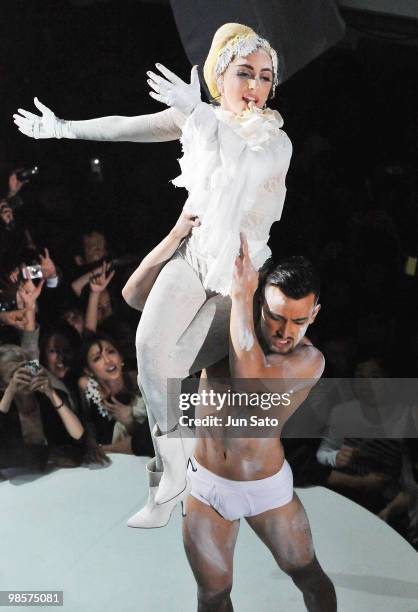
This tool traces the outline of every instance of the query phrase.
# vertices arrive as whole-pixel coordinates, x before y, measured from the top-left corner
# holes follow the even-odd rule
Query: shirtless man
[[[270,379],[274,391],[289,391],[289,382],[292,388],[292,400],[280,414],[280,428],[270,429],[265,437],[251,438],[222,437],[222,429],[215,427],[206,431],[207,436],[198,438],[189,474],[192,481],[192,492],[187,501],[187,514],[184,521],[184,542],[187,555],[198,585],[198,612],[231,612],[232,564],[240,517],[244,517],[272,553],[281,569],[289,574],[302,592],[308,611],[332,612],[336,610],[335,589],[316,559],[308,520],[301,502],[294,493],[291,469],[285,460],[280,438],[280,430],[285,422],[307,396],[322,373],[324,365],[323,355],[305,338],[305,332],[319,312],[319,286],[313,267],[304,258],[293,258],[274,269],[260,285],[260,314],[254,327],[253,298],[258,286],[258,275],[251,263],[244,237],[242,252],[236,263],[232,293],[232,307],[230,323],[230,357],[202,371],[200,391],[221,387],[226,391],[224,382],[248,379],[247,392],[252,385],[256,391]],[[188,213],[182,212],[176,224],[167,236],[144,258],[123,289],[123,296],[131,307],[142,310],[151,289],[163,266],[172,256],[181,241],[199,224],[199,220]],[[157,505],[154,498],[159,476],[151,459],[149,464],[150,490],[147,506],[155,513]],[[168,511],[161,505],[161,526],[168,522],[173,506]],[[252,508],[244,507],[241,500],[252,495]],[[209,495],[215,485],[218,493],[215,499]],[[220,418],[215,406],[212,411]]]
[[[274,268],[260,284],[259,293],[260,314],[254,326],[254,297],[259,283],[258,274],[252,266],[246,241],[243,236],[241,254],[236,260],[232,294],[232,307],[230,323],[230,358],[202,371],[200,390],[216,388],[219,379],[230,378],[232,389],[239,390],[240,379],[248,379],[245,392],[260,390],[261,382],[279,384],[275,391],[292,391],[290,404],[274,411],[280,418],[280,425],[266,437],[236,437],[220,434],[217,426],[197,439],[193,468],[188,467],[193,489],[188,499],[183,531],[185,550],[198,585],[198,612],[224,612],[233,610],[231,599],[233,558],[241,518],[245,518],[251,527],[272,553],[279,567],[290,576],[302,593],[308,611],[332,612],[336,610],[336,596],[334,587],[316,559],[308,519],[299,498],[293,491],[292,471],[285,459],[279,433],[286,421],[306,397],[323,372],[325,358],[304,335],[318,313],[319,284],[313,266],[302,257],[289,258]],[[250,414],[251,406],[244,409]]]

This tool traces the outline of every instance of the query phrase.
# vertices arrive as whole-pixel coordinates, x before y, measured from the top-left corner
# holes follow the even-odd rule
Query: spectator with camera
[[[77,411],[77,391],[69,389],[70,377],[69,361],[73,367],[76,345],[64,347],[62,341],[66,339],[64,330],[57,329],[44,335],[41,346],[44,363],[51,368],[51,372],[39,365],[39,338],[40,328],[37,322],[37,302],[46,283],[45,279],[41,279],[37,286],[31,278],[27,267],[23,267],[25,280],[19,280],[17,274],[12,274],[11,280],[17,286],[16,299],[17,310],[2,315],[3,322],[20,331],[22,348],[10,346],[3,351],[3,381],[7,387],[15,370],[24,366],[26,360],[30,360],[36,371],[33,375],[34,380],[29,380],[24,370],[17,375],[17,386],[12,382],[9,390],[5,395],[4,412],[8,414],[11,401],[16,398],[19,420],[15,412],[3,427],[11,426],[11,436],[2,463],[7,463],[7,449],[10,453],[11,461],[19,463],[19,456],[28,452],[26,448],[22,450],[22,445],[33,440],[33,431],[36,444],[43,446],[46,440],[49,448],[54,448],[54,462],[59,461],[61,465],[78,465],[82,460],[103,463],[107,460],[103,452],[91,437],[84,433],[84,428],[76,415]],[[83,437],[77,435],[79,431],[72,432],[67,426],[75,423],[72,414],[80,425]],[[51,405],[56,406],[62,403],[65,409],[56,413],[51,410]],[[40,453],[44,459],[46,453],[36,448],[36,453]],[[23,422],[27,427],[22,431]]]
[[[67,397],[55,389],[47,371],[34,360],[30,360],[28,354],[20,347],[13,345],[1,345],[0,350],[0,385],[4,392],[0,404],[0,468],[19,467],[28,467],[44,470],[48,462],[64,467],[74,467],[84,462],[104,463],[108,461],[103,452],[89,440],[81,421],[73,411]]]

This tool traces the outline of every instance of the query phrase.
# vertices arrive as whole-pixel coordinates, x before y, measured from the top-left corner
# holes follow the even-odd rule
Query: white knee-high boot
[[[173,510],[179,501],[183,501],[186,495],[190,492],[185,490],[185,495],[180,497],[183,499],[176,499],[169,503],[161,505],[156,505],[155,498],[162,475],[162,472],[155,471],[156,463],[155,457],[146,464],[146,469],[149,485],[149,489],[148,500],[145,506],[138,512],[128,519],[127,526],[135,528],[140,528],[147,529],[164,527],[169,521]]]
[[[191,487],[189,478],[187,474],[187,468],[189,459],[193,454],[195,443],[195,439],[189,429],[178,425],[175,430],[167,434],[162,434],[158,429],[154,428],[153,436],[157,444],[160,456],[162,457],[164,469],[157,492],[155,496],[155,502],[160,508],[170,504],[174,501],[178,502],[184,499],[190,491]]]
[[[207,295],[197,272],[182,258],[173,258],[162,269],[148,297],[138,328],[136,340],[138,363],[138,374],[151,426],[157,422],[160,428],[159,435],[153,437],[158,469],[165,468],[155,500],[157,504],[177,503],[185,498],[189,487],[186,473],[188,459],[193,452],[194,438],[179,436],[179,432],[167,435],[176,425],[181,414],[178,404],[178,396],[181,392],[181,381],[187,377],[191,370],[195,371],[213,363],[226,354],[228,349],[228,329],[230,300],[222,295],[207,299]]]

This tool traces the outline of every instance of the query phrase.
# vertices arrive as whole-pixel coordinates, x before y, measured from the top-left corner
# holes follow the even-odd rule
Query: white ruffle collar
[[[213,107],[215,113],[218,119],[229,126],[238,135],[248,142],[250,147],[256,147],[270,140],[270,138],[277,135],[284,122],[282,117],[278,111],[267,108],[263,110],[253,106],[252,108],[244,110],[239,115],[219,107]]]

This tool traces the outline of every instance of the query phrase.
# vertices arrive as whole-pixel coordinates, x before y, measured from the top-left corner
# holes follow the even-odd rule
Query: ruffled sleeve
[[[200,188],[206,189],[211,176],[218,164],[217,130],[218,122],[210,105],[200,102],[184,123],[182,135],[180,139],[182,147],[183,157],[178,160],[181,170],[181,174],[171,181],[176,187],[185,187],[191,195],[196,190]]]

